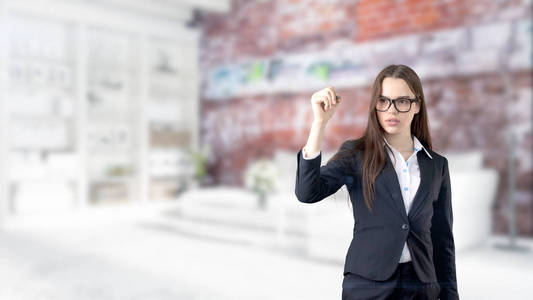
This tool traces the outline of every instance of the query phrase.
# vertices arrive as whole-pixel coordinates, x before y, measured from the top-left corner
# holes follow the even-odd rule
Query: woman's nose
[[[392,102],[391,101],[389,108],[387,112],[391,112],[397,114],[395,113],[399,113],[399,112],[396,108],[394,103]]]

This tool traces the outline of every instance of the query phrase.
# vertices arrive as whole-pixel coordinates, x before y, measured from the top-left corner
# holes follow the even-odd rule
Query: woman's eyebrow
[[[410,96],[398,96],[400,97],[396,97],[399,98],[410,98]],[[391,99],[388,97],[383,95],[379,95],[382,97],[386,97],[384,98]]]

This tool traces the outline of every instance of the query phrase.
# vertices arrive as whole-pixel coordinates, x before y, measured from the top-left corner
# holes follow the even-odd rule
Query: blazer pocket
[[[355,233],[359,233],[364,232],[371,230],[382,229],[386,226],[383,225],[369,225],[365,226],[360,226],[355,229]]]
[[[431,189],[430,194],[432,201],[434,202],[438,200],[438,197],[440,189],[440,181],[437,181],[431,185]]]

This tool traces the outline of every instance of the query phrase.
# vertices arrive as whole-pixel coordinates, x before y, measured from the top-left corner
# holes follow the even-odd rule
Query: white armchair
[[[343,261],[351,240],[354,221],[351,206],[348,206],[348,193],[345,185],[337,193],[317,203],[309,204],[299,202],[295,195],[296,155],[294,151],[278,151],[273,158],[280,171],[280,190],[275,198],[279,200],[280,210],[281,232],[301,232],[305,238],[302,245],[304,250],[311,256],[323,259]],[[335,152],[322,152],[321,164],[324,165]],[[285,239],[287,243],[292,241]]]
[[[452,203],[454,219],[453,229],[455,242],[456,252],[483,244],[489,237],[491,233],[492,223],[491,209],[494,202],[498,184],[499,176],[496,170],[482,167],[482,161],[483,157],[481,152],[477,151],[476,152],[460,153],[449,153],[443,155],[448,159],[449,165],[450,177],[452,188]]]

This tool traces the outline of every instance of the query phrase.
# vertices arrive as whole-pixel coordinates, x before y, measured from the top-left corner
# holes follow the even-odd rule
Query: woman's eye
[[[400,102],[401,104],[405,104],[409,103],[409,100],[403,99],[401,99]]]

